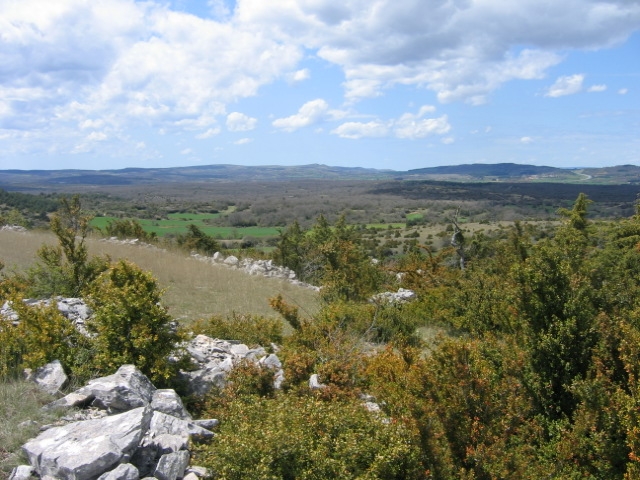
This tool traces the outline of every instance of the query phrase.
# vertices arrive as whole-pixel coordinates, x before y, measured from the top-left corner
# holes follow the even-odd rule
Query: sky
[[[399,170],[471,163],[514,163],[579,168],[640,163],[640,0],[0,0],[0,169],[111,169],[225,164],[246,165],[297,165],[314,164]]]

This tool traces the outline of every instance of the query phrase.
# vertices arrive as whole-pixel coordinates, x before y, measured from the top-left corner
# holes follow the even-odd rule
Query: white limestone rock
[[[98,419],[72,423],[64,426],[51,428],[28,442],[22,447],[31,464],[40,476],[48,475],[64,480],[91,480],[112,469],[124,459],[130,457],[138,446],[143,436],[147,431],[151,422],[152,410],[149,406],[133,409],[127,412]]]
[[[140,477],[138,469],[133,465],[128,463],[118,465],[115,469],[100,476],[97,480],[139,480]]]
[[[154,475],[158,480],[176,480],[183,477],[190,458],[190,455],[188,451],[181,451],[173,453],[166,454],[161,457],[155,470]]]
[[[159,389],[154,392],[152,397],[151,404],[152,409],[184,420],[191,420],[192,418],[185,408],[181,399],[174,389]]]
[[[62,388],[66,386],[68,382],[68,378],[59,360],[55,360],[37,369],[32,376],[32,380],[43,390],[52,395],[58,394]]]

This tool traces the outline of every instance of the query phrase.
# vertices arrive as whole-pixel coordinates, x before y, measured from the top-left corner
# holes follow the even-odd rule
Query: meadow
[[[254,276],[219,265],[213,265],[196,260],[183,252],[143,246],[106,242],[99,238],[87,238],[87,244],[91,255],[108,255],[113,259],[129,259],[154,275],[165,292],[164,302],[173,318],[189,321],[216,315],[230,315],[234,312],[279,317],[268,305],[268,299],[279,294],[290,303],[311,315],[317,311],[318,303],[316,292],[281,280]],[[55,244],[55,238],[51,233],[30,231],[26,233],[0,230],[0,258],[5,264],[5,271],[25,271],[33,264],[37,250],[43,243]]]

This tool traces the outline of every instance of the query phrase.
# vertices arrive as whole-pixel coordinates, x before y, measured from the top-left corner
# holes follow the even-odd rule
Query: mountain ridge
[[[0,188],[56,187],[85,185],[90,186],[143,185],[192,182],[249,182],[313,180],[434,180],[465,182],[491,181],[577,183],[624,184],[640,183],[640,166],[630,165],[596,168],[564,168],[508,163],[473,163],[456,165],[428,167],[403,171],[357,167],[344,167],[313,164],[294,166],[277,165],[257,166],[246,166],[225,164],[200,165],[177,167],[134,167],[106,170],[74,169],[46,170],[24,170],[14,169],[0,170]]]

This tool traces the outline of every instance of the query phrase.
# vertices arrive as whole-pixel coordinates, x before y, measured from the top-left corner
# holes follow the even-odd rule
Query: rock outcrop
[[[66,480],[135,480],[151,475],[160,480],[175,480],[184,477],[190,457],[189,446],[191,442],[209,441],[215,434],[205,426],[217,426],[217,419],[193,421],[174,390],[159,390],[133,365],[123,365],[115,374],[90,381],[86,386],[48,405],[49,409],[64,406],[90,406],[85,410],[61,419],[61,424],[43,427],[43,432],[22,447],[31,465],[15,468],[11,478],[18,479],[34,472],[42,478]]]
[[[233,367],[240,362],[249,361],[274,371],[274,387],[279,388],[284,378],[284,374],[279,358],[274,354],[268,354],[264,348],[260,347],[252,349],[242,343],[226,340],[213,339],[204,335],[198,335],[185,345],[185,349],[191,357],[193,366],[191,370],[182,372],[182,380],[186,381],[189,392],[196,395],[204,395],[214,386],[220,388],[224,387],[228,374]]]

